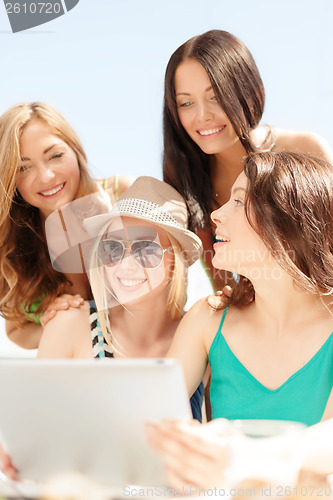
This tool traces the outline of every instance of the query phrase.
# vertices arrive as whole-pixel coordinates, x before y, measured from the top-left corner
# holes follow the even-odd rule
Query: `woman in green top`
[[[167,356],[178,358],[183,365],[189,393],[192,393],[209,363],[211,367],[211,401],[213,418],[239,419],[273,419],[298,421],[311,425],[327,419],[333,420],[333,299],[333,166],[322,159],[294,153],[252,153],[244,160],[244,170],[233,185],[229,201],[210,215],[217,229],[213,264],[219,269],[224,269],[241,275],[227,308],[219,311],[213,310],[204,299],[195,304],[180,323]],[[183,455],[190,432],[182,439],[172,424],[169,430],[164,427],[154,429],[153,443],[171,466],[174,485],[184,479],[189,469],[193,471],[206,452],[204,442],[192,454],[187,462]]]
[[[86,274],[65,274],[54,270],[50,260],[44,232],[44,223],[47,216],[55,210],[82,196],[103,191],[103,181],[97,181],[92,179],[88,170],[86,156],[79,139],[70,124],[55,110],[46,104],[37,102],[14,105],[0,117],[0,271],[0,311],[6,320],[6,330],[9,338],[23,347],[30,348],[37,348],[42,330],[38,317],[62,294],[68,294],[67,298],[74,295],[71,305],[80,304],[82,299],[90,299],[90,288]],[[124,191],[131,182],[131,178],[121,177],[119,181],[119,192]],[[109,179],[109,187],[115,191],[115,177]]]
[[[211,368],[211,401],[213,418],[269,418],[300,421],[310,425],[330,416],[324,412],[333,384],[333,326],[332,304],[333,286],[333,168],[331,164],[318,158],[292,153],[275,152],[271,153],[255,153],[246,158],[244,170],[233,185],[229,201],[210,215],[216,227],[215,253],[213,260],[214,266],[242,275],[226,309],[214,313],[205,300],[199,301],[185,317],[178,330],[168,355],[180,359],[184,367],[190,393],[195,389],[209,361]]]

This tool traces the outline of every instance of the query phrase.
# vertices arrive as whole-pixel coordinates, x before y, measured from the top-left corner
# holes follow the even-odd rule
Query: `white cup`
[[[231,459],[229,472],[232,485],[246,484],[251,485],[256,489],[256,498],[270,497],[271,500],[280,496],[285,496],[286,491],[295,487],[301,465],[302,449],[302,437],[306,426],[302,423],[286,421],[266,420],[237,420],[232,422],[234,432],[230,441]]]

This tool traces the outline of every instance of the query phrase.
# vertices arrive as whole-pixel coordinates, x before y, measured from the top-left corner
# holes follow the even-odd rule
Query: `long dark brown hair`
[[[288,152],[252,153],[244,161],[244,171],[248,179],[248,184],[245,202],[245,212],[252,227],[256,231],[280,266],[294,279],[295,285],[312,294],[333,295],[333,167],[329,162],[312,156]],[[240,305],[248,302],[254,298],[254,289],[247,279],[242,278],[235,288],[231,303],[235,305]]]
[[[257,67],[251,54],[245,45],[233,35],[225,31],[213,30],[190,39],[178,48],[172,55],[167,66],[165,78],[164,109],[163,121],[164,141],[163,174],[164,180],[177,189],[187,201],[190,214],[190,229],[194,230],[207,224],[211,209],[212,197],[212,184],[210,176],[209,155],[203,152],[186,133],[179,120],[176,102],[174,78],[176,70],[180,63],[186,59],[191,58],[199,62],[206,71],[219,104],[228,117],[247,154],[256,150],[256,146],[252,143],[249,132],[258,125],[263,114],[265,98],[264,87]]]
[[[7,319],[22,322],[27,318],[25,310],[30,308],[38,298],[44,299],[37,312],[42,312],[53,298],[64,291],[65,286],[69,283],[64,275],[54,270],[51,264],[40,214],[38,209],[25,202],[16,188],[16,180],[18,168],[20,161],[20,139],[22,132],[32,118],[37,118],[42,120],[49,126],[53,133],[70,146],[76,154],[80,171],[80,185],[76,198],[91,193],[97,189],[95,182],[91,179],[87,165],[87,159],[80,141],[72,127],[55,109],[44,103],[36,102],[34,103],[24,103],[13,106],[0,117],[0,262],[0,312]]]

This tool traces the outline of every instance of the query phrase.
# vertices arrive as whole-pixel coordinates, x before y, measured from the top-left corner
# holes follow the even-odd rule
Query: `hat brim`
[[[167,223],[159,222],[158,223],[153,221],[148,217],[141,216],[138,214],[127,213],[123,211],[116,210],[105,214],[100,214],[85,220],[83,224],[88,233],[92,237],[102,236],[110,222],[118,217],[126,217],[146,221],[153,225],[154,225],[165,230],[177,240],[181,247],[184,259],[188,266],[190,266],[202,256],[202,243],[199,237],[194,233],[186,229],[179,227],[179,228]]]

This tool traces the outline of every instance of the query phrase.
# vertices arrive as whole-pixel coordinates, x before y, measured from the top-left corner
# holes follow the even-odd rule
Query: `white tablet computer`
[[[130,484],[151,485],[165,485],[162,464],[146,442],[143,429],[145,422],[158,419],[190,419],[191,413],[181,366],[173,359],[140,359],[108,360],[0,360],[0,438],[18,470],[20,478],[44,481],[61,474],[76,471],[97,482],[112,486],[122,486]]]

